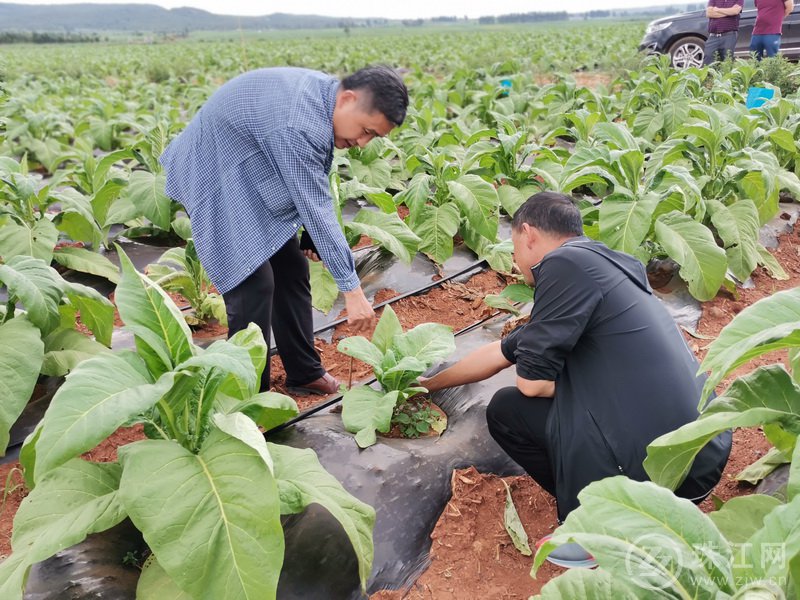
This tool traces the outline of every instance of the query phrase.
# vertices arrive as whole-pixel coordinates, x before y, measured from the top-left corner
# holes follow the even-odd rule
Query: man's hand
[[[371,305],[364,294],[362,288],[359,287],[351,291],[344,292],[345,302],[345,307],[348,315],[347,320],[348,324],[352,326],[356,332],[362,332],[368,330],[375,320],[375,313]]]

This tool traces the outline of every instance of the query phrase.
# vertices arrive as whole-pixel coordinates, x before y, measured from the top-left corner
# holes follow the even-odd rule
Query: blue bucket
[[[748,91],[746,102],[746,107],[749,109],[756,108],[761,106],[774,97],[775,90],[767,88],[751,87]]]

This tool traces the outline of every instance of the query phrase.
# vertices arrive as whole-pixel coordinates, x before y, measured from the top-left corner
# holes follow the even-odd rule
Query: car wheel
[[[705,42],[702,38],[691,36],[682,38],[677,41],[670,46],[669,53],[672,58],[672,65],[678,69],[683,69],[691,67],[701,67],[703,63]]]

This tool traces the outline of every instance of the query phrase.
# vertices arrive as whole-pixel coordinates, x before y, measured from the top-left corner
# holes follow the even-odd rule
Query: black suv
[[[650,53],[671,54],[672,64],[677,68],[683,68],[702,65],[704,54],[704,48],[708,33],[708,20],[704,10],[684,13],[656,20],[649,24],[638,50]],[[800,5],[796,5],[792,13],[784,19],[781,46],[781,52],[785,57],[796,60],[800,58]],[[745,0],[744,9],[741,14],[738,38],[735,53],[736,57],[748,57],[750,40],[756,17],[755,0]]]

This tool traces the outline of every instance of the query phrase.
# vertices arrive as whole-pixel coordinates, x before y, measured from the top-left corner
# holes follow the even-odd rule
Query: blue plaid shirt
[[[222,294],[233,289],[273,255],[304,226],[314,241],[321,257],[343,292],[359,287],[352,254],[335,215],[327,177],[332,161],[334,143],[332,118],[339,81],[327,75],[299,68],[269,68],[249,72],[232,79],[215,92],[180,135],[170,143],[159,160],[167,172],[166,193],[185,207],[191,219],[192,233],[198,254],[212,281]]]

